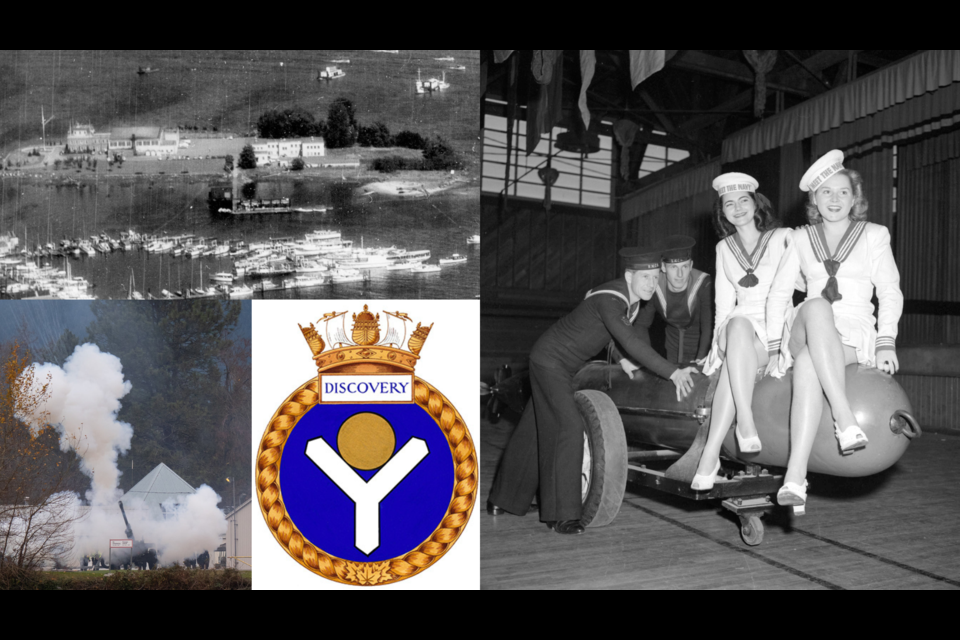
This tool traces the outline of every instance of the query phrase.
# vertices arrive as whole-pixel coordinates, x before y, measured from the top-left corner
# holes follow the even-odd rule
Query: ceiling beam
[[[649,92],[644,89],[639,89],[638,93],[641,98],[654,113],[657,119],[665,131],[672,134],[676,129],[670,120],[666,116],[658,104],[649,93]]]
[[[880,68],[891,64],[893,62],[878,55],[862,52],[858,56],[857,61],[871,67]]]
[[[806,78],[810,72],[818,73],[826,68],[843,61],[847,60],[851,53],[861,54],[861,50],[823,50],[803,60],[803,66],[798,64],[785,70],[779,75],[778,80],[796,84]],[[823,93],[822,87],[814,85],[815,89],[812,93]]]
[[[785,83],[794,85],[805,80],[810,71],[818,72],[834,64],[846,60],[852,51],[859,54],[861,50],[823,50],[803,60],[806,68],[796,65],[772,75],[766,86],[770,87],[775,83]],[[679,126],[679,134],[689,134],[711,125],[727,116],[724,112],[744,109],[753,102],[753,88],[739,94],[719,105],[709,113],[691,119]]]
[[[706,75],[724,78],[740,82],[752,86],[755,81],[755,73],[748,65],[734,61],[707,54],[697,50],[684,50],[681,54],[674,58],[670,66],[674,68],[686,70]],[[811,95],[810,91],[803,85],[798,85],[786,83],[773,83],[768,82],[767,86],[772,90],[786,92],[807,97]]]

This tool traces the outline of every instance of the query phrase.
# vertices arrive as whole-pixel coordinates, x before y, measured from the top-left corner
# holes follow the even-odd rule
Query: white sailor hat
[[[844,155],[842,151],[834,149],[825,154],[810,166],[801,179],[799,187],[804,192],[814,192],[818,187],[835,174],[843,169],[843,163]]]
[[[759,185],[756,179],[746,174],[742,173],[731,172],[723,174],[714,179],[712,186],[718,193],[718,197],[727,193],[744,191],[754,193]]]

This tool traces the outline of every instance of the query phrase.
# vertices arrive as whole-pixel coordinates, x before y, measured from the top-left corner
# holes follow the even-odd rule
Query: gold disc
[[[353,415],[344,422],[339,431],[337,441],[339,451],[344,460],[354,468],[362,470],[372,470],[380,467],[388,461],[394,452],[396,441],[395,434],[389,422],[381,416],[373,413],[365,412]]]

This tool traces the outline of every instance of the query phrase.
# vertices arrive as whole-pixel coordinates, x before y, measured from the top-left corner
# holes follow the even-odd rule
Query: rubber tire
[[[757,546],[762,542],[764,533],[764,527],[759,514],[751,514],[747,516],[740,516],[741,526],[741,536],[744,542],[750,546]]]
[[[613,521],[619,512],[626,486],[627,476],[627,446],[624,429],[617,407],[605,393],[594,390],[582,390],[575,393],[575,398],[583,420],[586,434],[590,444],[592,459],[592,471],[589,491],[582,504],[581,523],[584,527],[596,527],[606,525]]]

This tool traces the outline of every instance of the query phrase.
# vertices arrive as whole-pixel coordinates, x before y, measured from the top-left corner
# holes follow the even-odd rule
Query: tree
[[[235,477],[243,484],[251,481],[249,442],[250,430],[249,345],[244,352],[239,338],[230,337],[239,319],[241,303],[203,300],[193,300],[171,305],[163,301],[136,303],[101,301],[93,302],[90,308],[96,319],[88,328],[87,339],[122,360],[124,377],[132,383],[132,390],[124,399],[118,419],[135,426],[131,447],[122,464],[147,471],[164,461],[193,486],[207,483],[223,495],[226,476]],[[126,472],[120,479],[121,489],[128,490],[140,477]]]
[[[358,135],[358,143],[362,146],[375,147],[380,148],[394,146],[394,139],[386,125],[379,121],[368,127],[364,125],[360,127]]]
[[[424,169],[429,170],[437,170],[458,169],[462,167],[462,162],[454,149],[447,144],[438,134],[434,138],[427,140],[426,146],[423,152],[424,158]]]
[[[358,130],[353,105],[351,101],[343,97],[339,97],[333,101],[329,108],[326,129],[325,141],[328,148],[343,148],[352,146],[357,142]]]
[[[256,155],[251,144],[246,144],[243,148],[240,155],[238,165],[239,169],[253,169],[257,167],[257,162]]]
[[[395,142],[396,146],[407,148],[423,150],[426,146],[426,140],[420,134],[408,130],[404,130],[395,135]]]
[[[7,564],[23,569],[34,569],[46,561],[61,558],[72,550],[72,527],[77,518],[74,493],[67,491],[69,474],[76,469],[76,455],[61,453],[58,434],[43,418],[45,414],[40,410],[49,394],[49,380],[37,380],[31,364],[33,360],[29,351],[21,347],[19,342],[0,345],[0,570]],[[37,414],[41,420],[32,428],[21,421],[18,416]]]
[[[65,329],[58,337],[50,340],[47,344],[40,347],[36,350],[36,361],[45,363],[49,362],[62,367],[65,362],[81,342],[78,336],[68,329]]]
[[[262,114],[258,120],[257,125],[260,137],[274,139],[278,138],[305,137],[317,135],[318,126],[313,115],[304,109],[298,107],[286,109],[282,111],[274,110],[269,110]]]
[[[291,162],[291,170],[296,171],[301,171],[305,168],[305,164],[304,160],[300,157],[295,157]]]
[[[223,169],[225,172],[229,172],[233,170],[234,166],[234,158],[232,154],[227,154],[225,157],[225,161]]]

